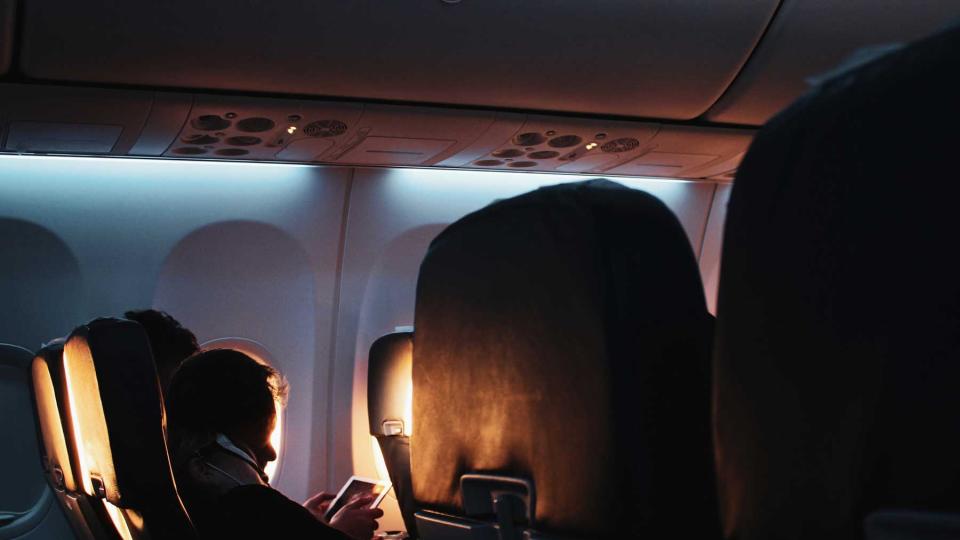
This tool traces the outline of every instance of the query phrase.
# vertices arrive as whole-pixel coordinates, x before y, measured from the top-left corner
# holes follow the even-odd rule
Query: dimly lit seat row
[[[960,62],[960,30],[953,29],[836,76],[769,123],[758,136],[742,166],[733,191],[724,242],[717,331],[713,338],[692,256],[671,213],[642,195],[601,182],[547,188],[487,207],[452,225],[433,242],[419,273],[415,333],[385,336],[370,350],[369,429],[380,442],[408,525],[426,539],[616,538],[857,539],[960,537],[960,252],[954,246],[960,185],[950,172],[957,139],[951,121],[960,118],[960,83],[950,74]],[[412,399],[412,417],[402,405]]]
[[[41,350],[34,359],[32,366],[33,385],[43,444],[43,462],[51,484],[79,538],[92,539],[169,539],[194,537],[193,528],[177,493],[166,446],[165,418],[159,384],[148,338],[142,327],[133,321],[114,319],[98,319],[78,328],[63,342],[55,342]]]
[[[676,217],[654,197],[604,180],[554,186],[493,204],[452,224],[433,241],[419,272],[414,332],[384,336],[371,349],[368,386],[370,431],[383,451],[409,531],[423,539],[648,538],[761,539],[940,538],[960,536],[960,391],[960,252],[953,247],[960,185],[949,171],[956,144],[951,120],[960,117],[960,84],[951,74],[960,63],[960,31],[954,29],[840,74],[769,123],[758,136],[738,176],[727,219],[717,325],[706,310],[695,257]],[[0,347],[0,374],[4,379],[3,404],[21,402],[32,385],[50,494],[32,510],[0,515],[2,522],[27,525],[59,500],[78,538],[181,540],[195,535],[173,481],[166,444],[163,404],[148,341],[139,324],[103,318],[79,327],[65,340],[34,353],[11,346]]]

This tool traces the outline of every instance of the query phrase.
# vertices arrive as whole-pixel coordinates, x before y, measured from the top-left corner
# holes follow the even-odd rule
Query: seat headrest
[[[654,196],[607,181],[598,180],[549,187],[493,204],[454,223],[433,241],[420,269],[416,300],[413,371],[413,414],[416,426],[410,441],[414,496],[423,507],[458,513],[463,511],[459,480],[466,473],[487,473],[531,480],[536,491],[535,525],[537,530],[602,536],[637,533],[663,533],[678,538],[716,534],[709,423],[709,344],[711,328],[695,258],[682,227],[670,210]]]
[[[141,325],[131,321],[115,319],[97,319],[74,330],[69,337],[64,349],[64,373],[66,378],[83,488],[87,494],[102,497],[118,507],[135,508],[142,505],[158,492],[170,489],[172,479],[166,448],[164,429],[164,415],[156,373],[147,336]]]
[[[768,123],[757,136],[738,173],[729,204],[719,294],[715,392],[718,472],[726,534],[741,540],[775,538],[860,538],[865,517],[872,511],[893,508],[934,511],[960,508],[960,252],[955,247],[960,184],[956,177],[956,123],[960,118],[960,80],[954,75],[960,62],[960,26],[830,79]]]
[[[368,362],[368,411],[371,436],[386,436],[409,435],[412,429],[411,420],[412,394],[411,366],[412,362],[413,336],[411,332],[399,332],[383,336],[375,341],[371,347]]]

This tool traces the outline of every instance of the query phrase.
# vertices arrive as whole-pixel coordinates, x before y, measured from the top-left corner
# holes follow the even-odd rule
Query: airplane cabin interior
[[[462,540],[543,540],[621,538],[922,540],[960,537],[960,257],[956,249],[956,120],[960,114],[960,4],[954,0],[653,0],[582,2],[567,0],[342,0],[126,1],[0,0],[0,459],[8,468],[0,492],[0,540],[163,540],[225,537]],[[157,310],[180,322],[159,339],[190,334],[189,350],[176,358],[130,310]],[[192,386],[212,362],[241,366],[205,386]],[[260,387],[229,393],[243,373],[258,374]],[[219,421],[256,410],[249,430]]]

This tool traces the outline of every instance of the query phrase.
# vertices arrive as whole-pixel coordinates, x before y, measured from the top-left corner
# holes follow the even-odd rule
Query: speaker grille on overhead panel
[[[320,138],[327,137],[338,136],[346,132],[348,128],[346,124],[338,120],[321,120],[310,123],[303,128],[303,133],[311,137],[316,137]]]
[[[619,138],[605,143],[601,146],[601,150],[606,153],[622,153],[631,151],[639,146],[639,141],[634,138]]]
[[[551,159],[557,157],[560,153],[556,151],[546,150],[540,150],[542,151],[537,151],[527,154],[527,157],[533,159]]]

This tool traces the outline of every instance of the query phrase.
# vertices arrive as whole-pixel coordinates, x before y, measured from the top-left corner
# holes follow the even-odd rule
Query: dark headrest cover
[[[460,510],[459,478],[463,473],[496,473],[533,479],[537,493],[536,528],[545,531],[578,532],[598,537],[635,532],[668,533],[672,537],[708,537],[716,532],[708,411],[708,343],[711,330],[696,262],[687,238],[675,216],[655,197],[605,180],[548,187],[489,206],[451,225],[431,245],[419,274],[414,335],[412,473],[415,499],[426,508]]]
[[[176,490],[167,450],[165,416],[159,384],[147,334],[137,322],[119,319],[98,319],[76,329],[71,334],[64,349],[65,377],[72,380],[68,385],[77,385],[78,396],[83,396],[84,405],[95,406],[97,397],[102,408],[107,441],[91,436],[99,431],[99,421],[89,412],[81,415],[88,422],[83,429],[93,427],[95,431],[84,433],[85,450],[97,467],[109,468],[112,463],[112,471],[102,471],[106,499],[116,506],[138,512],[142,517],[143,525],[154,540],[190,538],[196,536]],[[89,363],[77,359],[87,356],[92,362],[98,396],[90,396]]]
[[[717,459],[726,533],[739,539],[858,538],[863,518],[873,509],[895,507],[960,510],[960,251],[956,246],[960,184],[955,171],[958,141],[956,124],[960,119],[960,28],[917,43],[831,80],[771,121],[759,134],[740,169],[731,198],[725,233],[719,301],[716,370]]]
[[[383,421],[405,420],[409,404],[407,397],[410,385],[413,339],[412,332],[399,332],[380,337],[371,347],[368,362],[368,410],[370,434],[376,436],[383,435]]]
[[[131,321],[116,319],[97,319],[75,330],[70,339],[80,335],[86,339],[94,364],[101,401],[106,421],[117,486],[117,499],[110,501],[121,507],[138,508],[164,492],[173,489],[172,478],[165,438],[165,418],[157,376],[147,335],[140,325]],[[113,498],[108,487],[108,500]]]

